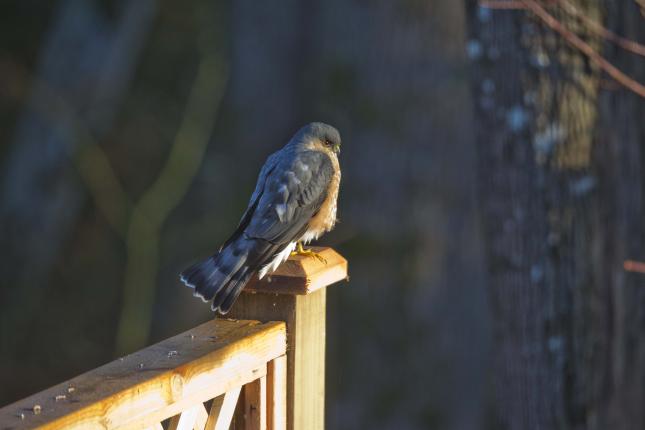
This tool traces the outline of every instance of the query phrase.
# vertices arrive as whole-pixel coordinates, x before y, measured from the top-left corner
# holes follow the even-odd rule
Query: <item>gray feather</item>
[[[224,314],[228,311],[252,275],[270,262],[292,243],[300,239],[307,229],[309,221],[319,210],[327,195],[327,191],[334,173],[334,167],[328,155],[324,152],[309,150],[307,144],[313,138],[321,139],[330,137],[334,141],[341,142],[338,133],[333,127],[320,123],[313,123],[300,130],[284,148],[270,156],[260,172],[254,192],[236,230],[215,255],[190,267],[181,274],[181,280],[190,287],[195,289],[195,294],[205,300],[213,300],[212,308]]]
[[[285,244],[298,239],[297,235],[319,209],[326,196],[330,181],[334,173],[332,163],[327,154],[315,151],[303,151],[284,158],[280,161],[273,172],[269,176],[249,224],[245,231],[249,237],[260,238],[278,244]]]

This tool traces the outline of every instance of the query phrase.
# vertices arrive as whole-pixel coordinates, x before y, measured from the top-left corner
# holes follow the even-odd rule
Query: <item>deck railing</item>
[[[320,430],[324,428],[324,390],[326,286],[347,277],[347,262],[332,249],[319,249],[326,262],[321,262],[313,258],[293,257],[280,267],[270,278],[248,286],[234,307],[230,319],[215,319],[185,332],[122,358],[0,409],[0,429],[151,429],[156,430],[197,429],[285,429]]]

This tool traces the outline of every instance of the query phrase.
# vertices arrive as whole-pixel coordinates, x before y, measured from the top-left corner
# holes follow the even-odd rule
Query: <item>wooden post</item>
[[[246,288],[227,317],[265,321],[285,321],[287,325],[287,430],[324,430],[325,372],[326,296],[326,287],[341,280],[347,279],[347,260],[330,248],[314,248],[326,261],[326,264],[313,257],[294,256],[280,266],[276,272],[261,281],[254,280]]]

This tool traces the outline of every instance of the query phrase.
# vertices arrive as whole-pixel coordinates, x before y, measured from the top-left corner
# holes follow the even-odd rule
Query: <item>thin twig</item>
[[[588,29],[592,32],[610,41],[615,43],[622,48],[635,54],[645,56],[645,46],[640,44],[637,42],[620,36],[612,32],[577,9],[573,4],[566,0],[559,0],[558,3],[566,12],[583,21]]]
[[[625,270],[629,272],[634,272],[641,273],[645,274],[645,262],[642,262],[630,260],[626,260],[623,265],[624,269]]]
[[[587,16],[583,13],[567,0],[556,0],[555,4],[559,4],[565,12],[583,21],[587,29],[593,33],[616,44],[622,48],[637,55],[645,56],[645,46],[633,40],[618,35]],[[523,4],[521,0],[480,0],[478,4],[481,7],[499,10],[526,10],[527,6]],[[641,8],[645,7],[645,0],[635,0]]]
[[[570,44],[582,52],[593,62],[623,86],[643,98],[645,98],[645,86],[637,81],[626,75],[593,49],[592,47],[575,34],[563,26],[563,24],[550,14],[539,4],[534,0],[521,0],[526,6],[531,11],[549,27],[558,33]]]

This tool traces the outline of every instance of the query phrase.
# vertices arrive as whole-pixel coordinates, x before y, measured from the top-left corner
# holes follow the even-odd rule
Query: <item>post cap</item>
[[[347,260],[330,247],[309,247],[327,261],[323,262],[312,256],[302,256],[298,255],[292,256],[278,267],[276,271],[260,280],[255,276],[247,285],[244,291],[248,293],[265,293],[278,294],[307,295],[319,289],[348,278],[348,265]]]

